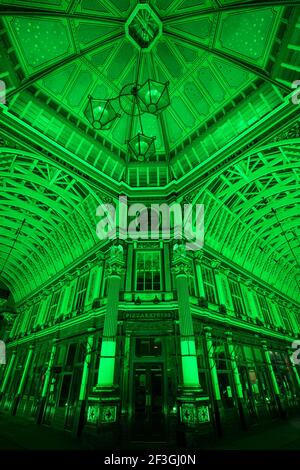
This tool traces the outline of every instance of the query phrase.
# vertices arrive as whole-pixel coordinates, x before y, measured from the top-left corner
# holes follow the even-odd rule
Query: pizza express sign
[[[152,320],[170,320],[174,318],[174,313],[172,312],[126,312],[124,313],[123,314],[123,319],[126,320],[143,320],[147,321]]]

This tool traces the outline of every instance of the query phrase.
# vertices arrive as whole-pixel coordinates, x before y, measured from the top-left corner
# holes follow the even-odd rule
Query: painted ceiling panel
[[[77,8],[79,11],[79,9],[83,11],[87,10],[101,12],[109,12],[109,10],[105,4],[106,3],[107,5],[107,2],[103,2],[100,0],[82,0],[81,4],[79,4]]]
[[[15,36],[18,48],[22,55],[23,63],[25,62],[27,68],[36,68],[42,65],[46,65],[54,59],[58,59],[73,52],[73,48],[66,21],[62,20],[57,20],[29,18],[15,18],[10,20],[10,25],[12,29],[12,34]]]
[[[172,78],[178,78],[182,75],[183,69],[182,64],[181,64],[173,53],[170,47],[166,42],[161,42],[157,47],[157,51],[156,51],[159,58],[166,68],[169,74]]]
[[[198,10],[199,8],[210,7],[212,4],[212,2],[208,0],[184,0],[177,8],[177,10],[181,10],[189,8],[191,8],[195,9],[195,6]]]
[[[65,89],[69,84],[71,77],[74,77],[75,71],[78,66],[74,64],[65,67],[65,68],[55,71],[42,80],[42,86],[57,96],[63,96]]]
[[[67,8],[68,4],[68,0],[20,0],[8,1],[2,0],[0,4],[7,5],[11,5],[9,6],[16,5],[45,9],[61,10],[65,10]]]
[[[227,12],[216,15],[210,12],[205,15],[205,8],[215,8],[215,2],[177,0],[172,2],[162,1],[153,3],[160,12],[163,29],[162,36],[150,52],[141,52],[140,82],[144,82],[149,78],[156,79],[164,83],[170,80],[170,92],[175,101],[171,103],[172,120],[165,119],[166,135],[173,136],[167,146],[163,139],[157,138],[156,145],[157,153],[177,152],[181,145],[215,113],[222,111],[224,106],[230,104],[237,94],[246,90],[250,83],[256,80],[256,76],[230,60],[210,54],[210,47],[216,47],[219,52],[233,55],[234,59],[245,59],[251,69],[251,61],[265,64],[272,45],[275,41],[280,9],[260,8],[259,12],[251,10]],[[41,69],[46,70],[44,80],[37,80],[35,84],[56,99],[58,106],[68,109],[78,119],[89,125],[83,113],[88,93],[93,94],[97,86],[105,85],[106,89],[96,96],[103,99],[115,97],[126,84],[135,82],[138,50],[125,36],[125,23],[137,2],[122,1],[106,2],[99,0],[84,0],[79,2],[69,19],[18,17],[9,21],[8,35],[20,57],[24,75],[28,76]],[[131,119],[125,118],[115,123],[110,131],[99,131],[99,136],[125,153],[127,149],[126,141],[121,141],[120,136],[127,135],[132,127]],[[94,11],[101,15],[96,20],[76,18],[76,12],[86,12],[90,14]],[[46,68],[62,61],[54,74]],[[161,135],[165,134],[159,121],[157,132]],[[164,26],[164,15],[173,16]],[[83,63],[90,68],[79,73]],[[69,68],[68,62],[72,62],[76,69]],[[119,33],[121,38],[109,39]],[[103,43],[108,37],[108,45]],[[125,121],[128,128],[124,131]],[[55,85],[55,79],[61,83]],[[176,18],[182,14],[184,18]],[[174,129],[168,129],[174,124]]]
[[[74,22],[76,38],[80,46],[85,46],[95,41],[99,41],[107,36],[122,30],[114,25],[110,25],[105,23],[81,22]]]
[[[211,17],[205,17],[207,18],[194,19],[190,19],[183,21],[178,21],[168,27],[168,30],[177,31],[183,33],[188,37],[200,39],[202,43],[207,44],[209,43],[212,30],[213,26],[213,22]]]
[[[228,13],[222,15],[219,37],[216,42],[216,47],[241,56],[260,65],[264,65],[270,49],[270,40],[273,28],[277,25],[277,18],[279,10],[274,8],[268,8],[260,11],[258,15],[256,11],[248,11]]]
[[[253,75],[249,73],[240,67],[229,63],[229,62],[221,59],[213,58],[212,61],[216,69],[220,72],[229,88],[238,88],[245,85],[248,82],[254,78]]]
[[[76,82],[72,88],[69,92],[67,97],[67,101],[70,107],[79,108],[82,103],[93,81],[93,77],[91,73],[85,70],[81,70],[76,78]]]
[[[121,12],[125,12],[129,10],[131,2],[129,1],[131,0],[110,0],[110,2],[115,8]]]
[[[109,79],[114,80],[118,79],[120,75],[128,65],[132,59],[133,54],[135,54],[135,50],[133,46],[129,42],[123,41],[116,54],[114,59],[108,67],[107,72]]]

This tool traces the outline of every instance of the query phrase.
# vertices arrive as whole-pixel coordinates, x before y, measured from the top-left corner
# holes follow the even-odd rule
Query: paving
[[[77,439],[73,438],[70,432],[59,430],[45,426],[38,426],[34,422],[22,417],[16,417],[6,414],[0,413],[0,450],[71,450],[77,451],[94,449],[93,445],[85,439]],[[207,443],[207,450],[300,450],[300,417],[283,422],[277,422],[270,424],[242,433],[238,433],[234,436],[228,436],[217,441],[213,439]],[[143,450],[147,449],[146,442]],[[201,445],[201,450],[206,450]],[[140,445],[140,449],[144,446]],[[153,446],[149,445],[149,449]],[[159,446],[160,449],[164,446]]]

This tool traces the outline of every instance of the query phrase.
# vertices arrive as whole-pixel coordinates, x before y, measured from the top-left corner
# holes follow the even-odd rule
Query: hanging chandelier
[[[155,143],[156,137],[150,137],[145,134],[143,129],[142,116],[147,113],[158,116],[163,111],[170,105],[169,82],[162,83],[152,79],[148,79],[144,84],[137,83],[139,82],[127,84],[123,87],[118,96],[108,99],[100,99],[89,96],[88,104],[84,112],[85,116],[94,129],[104,131],[111,129],[116,120],[121,117],[121,112],[139,120],[140,132],[131,139],[127,141],[128,150],[131,156],[137,161],[142,162],[148,161],[155,153]]]
[[[114,100],[96,99],[89,95],[88,104],[84,112],[86,117],[95,130],[109,130],[113,124],[120,116],[116,111],[112,103]]]
[[[137,92],[137,96],[139,101],[139,105],[142,112],[148,113],[156,115],[163,111],[167,107],[170,105],[169,86],[169,82],[162,83],[149,79],[142,85],[141,85]]]
[[[156,137],[149,137],[142,133],[138,133],[135,137],[128,141],[128,148],[132,155],[134,159],[140,162],[148,161],[155,152],[155,143]]]

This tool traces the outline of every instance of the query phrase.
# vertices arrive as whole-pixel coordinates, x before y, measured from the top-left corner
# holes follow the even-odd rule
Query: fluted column
[[[12,353],[9,363],[6,368],[3,381],[1,386],[0,393],[0,399],[1,399],[5,392],[8,381],[11,375],[11,372],[15,361],[16,355],[16,350],[13,350]]]
[[[14,401],[12,407],[12,415],[15,415],[24,390],[25,385],[29,369],[30,369],[34,346],[32,344],[29,348],[29,351],[26,360],[23,372],[21,378],[17,393],[14,399]]]
[[[41,395],[41,400],[36,419],[37,424],[41,423],[43,418],[44,412],[49,386],[51,376],[51,372],[53,367],[57,348],[57,340],[55,339],[54,338],[52,346],[49,360],[45,374],[44,382]]]
[[[207,326],[204,329],[205,334],[206,346],[206,350],[210,376],[210,379],[212,387],[212,392],[213,396],[212,398],[214,414],[216,429],[218,434],[222,436],[222,428],[220,414],[221,400],[221,396],[218,379],[217,368],[215,360],[215,353],[212,336],[212,328]]]
[[[244,411],[243,406],[243,390],[242,385],[240,379],[238,367],[236,359],[236,355],[231,332],[226,332],[227,346],[228,354],[230,361],[231,368],[233,376],[235,392],[235,396],[239,415],[240,417],[242,428],[246,430],[246,424]]]
[[[271,381],[272,389],[275,400],[278,410],[279,414],[282,418],[286,418],[286,414],[283,408],[281,401],[280,394],[280,390],[277,381],[275,373],[273,367],[269,351],[268,350],[267,343],[264,339],[261,343],[262,345],[263,354],[265,362],[266,363],[269,375]]]
[[[175,245],[174,249],[173,264],[173,270],[175,275],[178,300],[179,321],[180,341],[182,367],[183,387],[194,387],[200,389],[200,385],[196,352],[194,332],[191,310],[189,300],[189,293],[188,274],[190,270],[190,263],[185,250],[184,246]]]
[[[118,314],[119,296],[121,284],[121,277],[124,267],[123,254],[123,250],[122,246],[116,246],[111,249],[108,272],[109,270],[108,289],[107,300],[102,343],[99,367],[97,388],[114,388],[114,375],[116,355],[117,329],[118,325]]]
[[[83,368],[81,383],[79,394],[79,401],[77,405],[75,420],[73,431],[73,435],[77,437],[81,435],[84,426],[85,418],[85,414],[87,399],[87,389],[89,377],[90,370],[91,356],[93,350],[94,342],[94,338],[95,328],[88,328],[89,335],[87,339],[86,349],[86,353]]]

